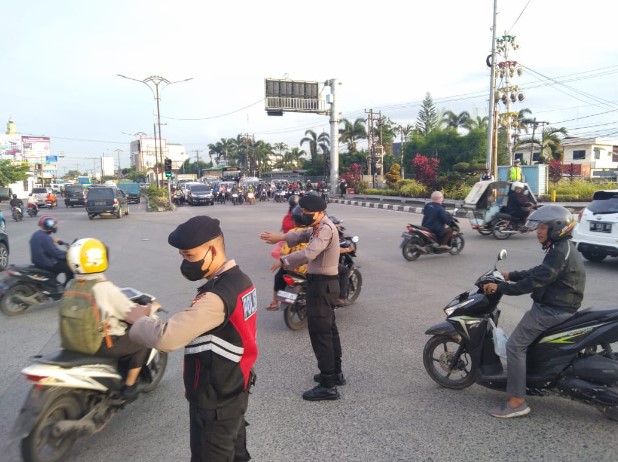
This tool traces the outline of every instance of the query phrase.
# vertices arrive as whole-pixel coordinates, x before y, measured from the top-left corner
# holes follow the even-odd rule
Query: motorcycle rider
[[[29,195],[28,198],[27,205],[27,209],[31,209],[38,212],[38,205],[36,199],[33,195]]]
[[[525,221],[533,207],[527,199],[526,195],[523,194],[524,184],[518,181],[511,183],[511,187],[507,196],[507,204],[503,211],[523,223]]]
[[[45,215],[39,219],[38,225],[41,229],[37,230],[32,236],[30,240],[31,262],[35,267],[57,274],[65,273],[65,286],[74,276],[66,261],[67,252],[60,249],[55,245],[63,242],[58,239],[52,238],[51,234],[57,232],[58,221],[52,216]]]
[[[531,214],[525,226],[536,229],[537,238],[545,252],[545,256],[541,264],[528,270],[501,273],[506,282],[484,284],[484,293],[492,293],[499,291],[506,295],[518,295],[530,293],[533,300],[532,308],[526,313],[513,332],[507,342],[507,402],[489,411],[490,415],[500,418],[511,418],[528,414],[531,410],[525,402],[526,386],[526,355],[528,346],[544,331],[570,318],[581,306],[585,285],[585,271],[582,259],[574,244],[569,242],[575,223],[572,215],[566,208],[556,205],[546,205]]]
[[[438,248],[446,250],[451,248],[448,244],[451,238],[452,230],[449,225],[452,220],[451,214],[446,211],[443,204],[444,200],[443,192],[435,191],[431,195],[431,202],[427,203],[423,210],[423,215],[422,226],[432,231],[436,236],[440,244]]]
[[[22,211],[22,215],[23,213],[23,202],[22,200],[18,198],[16,194],[13,194],[9,204],[12,207],[10,208],[17,207]]]
[[[106,320],[112,347],[110,348],[102,337],[101,346],[94,356],[117,358],[128,369],[122,393],[123,397],[129,402],[138,398],[137,379],[141,369],[148,359],[149,349],[139,344],[132,342],[128,334],[128,327],[125,318],[135,304],[114,284],[105,278],[104,273],[108,267],[108,248],[100,241],[93,238],[85,238],[74,242],[67,251],[67,264],[75,274],[76,280],[93,280],[97,281],[92,290],[97,307],[101,310],[102,318]],[[152,311],[154,304],[146,305]]]

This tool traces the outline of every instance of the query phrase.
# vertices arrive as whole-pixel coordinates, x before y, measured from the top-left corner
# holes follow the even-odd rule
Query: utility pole
[[[118,179],[122,178],[121,177],[121,173],[120,158],[120,153],[124,151],[121,149],[117,149],[113,151],[117,153],[118,161]]]
[[[490,173],[493,174],[495,179],[497,179],[497,159],[494,159],[494,131],[496,126],[495,122],[496,116],[496,99],[495,94],[496,70],[495,66],[496,48],[496,28],[497,6],[497,0],[494,0],[493,11],[492,40],[492,51],[490,56],[487,58],[492,61],[487,63],[490,68],[490,93],[489,98],[487,147],[486,160],[486,168],[490,169]]]
[[[197,149],[193,151],[196,155],[196,161],[198,169],[198,181],[201,177],[201,170],[199,154],[203,151]]]
[[[330,98],[329,102],[330,106],[329,114],[330,132],[330,161],[330,177],[331,193],[336,195],[339,169],[339,135],[338,131],[339,123],[339,115],[336,103],[335,90],[338,83],[337,83],[336,79],[330,79],[325,83],[330,86]]]
[[[365,113],[369,115],[367,120],[368,130],[367,128],[369,156],[368,171],[372,178],[372,183],[374,190],[376,187],[376,179],[378,164],[378,159],[376,153],[378,145],[380,149],[380,155],[383,155],[381,148],[381,144],[376,143],[374,133],[374,117],[376,114],[371,108],[369,111],[365,110]],[[381,118],[381,110],[377,112],[378,119],[378,124]],[[382,166],[381,158],[380,160],[379,165]]]

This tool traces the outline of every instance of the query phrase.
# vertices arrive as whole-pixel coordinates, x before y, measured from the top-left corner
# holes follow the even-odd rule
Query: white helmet
[[[108,249],[102,242],[94,238],[85,238],[74,242],[67,251],[67,261],[68,265],[74,273],[81,274],[87,274],[98,273],[106,271],[108,267]]]
[[[514,190],[517,188],[519,188],[524,189],[524,185],[523,183],[518,181],[514,181],[511,186],[511,189]]]

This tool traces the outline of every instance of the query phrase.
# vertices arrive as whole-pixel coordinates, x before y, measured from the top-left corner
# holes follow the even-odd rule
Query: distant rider
[[[443,206],[444,198],[442,192],[438,191],[434,191],[431,196],[431,202],[427,203],[423,210],[423,215],[422,226],[432,231],[436,236],[440,244],[439,249],[450,249],[449,242],[451,237],[452,231],[449,225],[452,221],[452,217],[445,209],[444,204]]]
[[[11,210],[14,207],[19,207],[19,208],[23,213],[23,202],[21,199],[17,198],[17,194],[13,194],[9,204],[11,206]]]
[[[65,273],[65,286],[74,276],[67,263],[66,258],[67,252],[58,248],[56,244],[60,244],[63,242],[56,238],[52,238],[51,234],[57,232],[58,221],[53,216],[42,216],[39,220],[38,225],[41,229],[37,230],[32,236],[30,240],[31,260],[32,264],[36,267],[57,274]]]
[[[518,181],[512,182],[511,188],[507,196],[507,204],[504,210],[504,212],[523,223],[527,218],[533,206],[528,200],[526,196],[523,192],[525,185]]]

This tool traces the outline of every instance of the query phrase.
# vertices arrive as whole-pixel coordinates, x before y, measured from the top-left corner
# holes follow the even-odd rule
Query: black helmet
[[[570,238],[575,225],[575,221],[571,212],[564,207],[556,205],[546,205],[541,207],[530,215],[526,223],[526,227],[533,229],[537,228],[539,224],[544,224],[548,225],[548,241],[555,242],[564,238]]]
[[[302,222],[302,210],[300,206],[296,205],[292,210],[292,217],[296,227],[305,227],[305,226]]]
[[[288,200],[290,207],[292,208],[298,205],[299,198],[298,195],[294,195],[296,194],[292,195],[291,195]]]
[[[14,199],[18,198],[17,197],[17,194],[13,194],[12,197]]]

